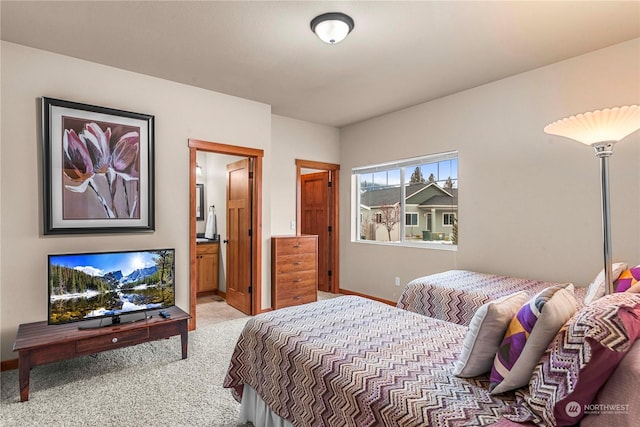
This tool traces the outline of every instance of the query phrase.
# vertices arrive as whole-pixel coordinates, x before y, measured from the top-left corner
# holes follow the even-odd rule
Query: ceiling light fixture
[[[313,19],[310,24],[311,30],[324,42],[330,44],[335,44],[340,42],[345,39],[348,34],[354,29],[354,23],[353,19],[344,13],[336,12],[321,14]]]

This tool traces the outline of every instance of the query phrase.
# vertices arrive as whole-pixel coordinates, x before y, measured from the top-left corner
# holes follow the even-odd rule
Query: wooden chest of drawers
[[[271,248],[272,263],[271,267],[272,277],[272,307],[275,309],[312,302],[317,300],[317,235],[302,235],[300,236],[273,236]]]

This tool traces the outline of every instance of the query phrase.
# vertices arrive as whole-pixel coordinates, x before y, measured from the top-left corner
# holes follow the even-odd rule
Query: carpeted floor
[[[0,398],[0,427],[54,426],[160,426],[164,427],[183,426],[207,426],[216,427],[237,426],[240,405],[222,385],[236,341],[249,317],[229,307],[223,302],[214,298],[208,303],[217,308],[210,317],[206,315],[207,307],[199,305],[198,325],[196,330],[189,333],[189,354],[186,360],[181,359],[180,337],[167,339],[36,367],[31,370],[29,402],[19,402],[18,370],[0,372],[1,391]],[[319,291],[318,300],[341,296]]]
[[[30,401],[19,402],[18,370],[1,372],[0,423],[3,427],[18,426],[193,426],[236,426],[240,405],[233,399],[229,390],[223,388],[222,384],[236,340],[248,318],[244,318],[207,325],[189,333],[189,358],[181,360],[180,339],[176,337],[56,363],[35,367],[31,372]]]

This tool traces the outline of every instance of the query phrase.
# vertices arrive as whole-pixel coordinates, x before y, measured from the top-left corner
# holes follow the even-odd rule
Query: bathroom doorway
[[[218,243],[221,254],[220,268],[222,280],[226,286],[222,295],[229,297],[229,285],[233,287],[234,295],[233,302],[227,298],[227,303],[237,305],[237,309],[248,315],[256,314],[260,311],[261,291],[261,238],[262,232],[260,219],[262,214],[261,192],[262,188],[262,166],[263,150],[234,146],[212,142],[189,139],[190,153],[190,315],[190,329],[195,329],[198,297],[198,261],[202,261],[198,254],[198,249],[205,245]],[[227,199],[216,207],[218,226],[215,234],[218,239],[210,239],[211,233],[202,239],[202,224],[196,223],[198,217],[206,219],[208,212],[200,215],[196,212],[198,206],[202,209],[209,208],[210,203],[205,202],[203,207],[201,197],[197,192],[197,175],[198,159],[198,152],[220,154],[222,159],[243,159],[250,165],[243,188],[245,188],[248,201],[245,205],[243,223],[248,230],[243,230],[241,243],[233,236],[229,235],[228,208],[237,202],[228,203]],[[233,262],[230,265],[227,250],[229,245],[240,246],[245,252],[236,252],[232,259],[244,259],[243,263]],[[233,284],[228,282],[235,277],[243,279]],[[239,174],[233,177],[237,185]],[[227,182],[231,178],[227,170]],[[240,271],[230,271],[237,268]],[[206,270],[201,268],[201,273]],[[228,188],[222,191],[228,192]]]

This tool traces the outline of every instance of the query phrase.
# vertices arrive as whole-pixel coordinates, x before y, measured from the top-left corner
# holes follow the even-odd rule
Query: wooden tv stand
[[[191,316],[177,307],[171,307],[166,310],[172,315],[169,319],[164,319],[157,313],[161,310],[155,310],[146,312],[152,317],[137,322],[94,329],[78,330],[78,322],[56,325],[48,325],[46,321],[22,324],[19,327],[13,350],[19,352],[19,377],[20,397],[21,401],[27,401],[29,397],[29,389],[30,371],[32,367],[53,362],[147,342],[177,335],[181,336],[182,359],[187,359],[188,335],[188,320]]]

